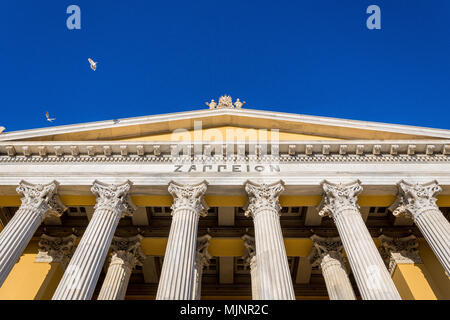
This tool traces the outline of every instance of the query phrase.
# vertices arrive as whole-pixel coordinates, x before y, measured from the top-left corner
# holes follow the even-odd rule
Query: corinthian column
[[[346,184],[333,184],[326,181],[322,182],[322,187],[324,192],[319,214],[321,216],[329,216],[333,218],[337,228],[363,300],[400,300],[401,298],[385,266],[383,261],[361,216],[357,202],[357,196],[362,190],[359,179],[357,181]]]
[[[92,296],[116,228],[121,217],[126,215],[130,215],[135,208],[128,196],[132,183],[128,181],[120,185],[107,185],[95,180],[91,190],[97,197],[97,201],[93,215],[69,264],[53,296],[52,300],[89,300]]]
[[[136,265],[142,266],[145,256],[141,249],[141,244],[142,236],[138,235],[137,236],[128,238],[114,237],[111,244],[111,252],[107,272],[98,297],[98,300],[124,300],[129,281],[132,271]]]
[[[258,289],[258,284],[257,265],[256,258],[255,239],[249,235],[245,235],[241,237],[244,240],[245,254],[242,258],[244,262],[244,265],[250,269],[251,278],[252,294],[252,300],[259,300]]]
[[[39,251],[37,256],[34,262],[47,263],[59,263],[64,270],[65,270],[73,254],[75,242],[77,237],[73,234],[66,237],[54,237],[42,234],[38,245]]]
[[[450,276],[450,224],[439,209],[436,203],[435,195],[442,191],[436,180],[430,182],[425,184],[409,184],[402,180],[398,184],[399,191],[396,203],[392,207],[394,216],[404,215],[412,219],[419,229],[442,265],[448,276]]]
[[[204,267],[209,265],[209,260],[212,258],[208,251],[209,242],[212,237],[208,234],[205,235],[198,238],[197,243],[196,257],[195,261],[194,278],[193,296],[195,300],[200,300],[201,296],[201,288],[203,269]]]
[[[207,188],[207,183],[203,182],[195,185],[182,185],[172,181],[169,184],[169,192],[174,198],[174,202],[172,206],[172,221],[157,293],[156,300],[192,300],[193,296],[195,279],[194,275],[198,222],[200,216],[206,216],[208,208],[204,200],[204,195]]]
[[[399,238],[392,238],[382,234],[379,238],[381,242],[380,253],[385,262],[391,275],[395,272],[395,267],[399,264],[423,264],[418,251],[419,244],[415,236],[411,235],[407,237]]]
[[[67,209],[60,201],[57,195],[58,182],[54,181],[45,185],[35,185],[21,180],[16,190],[22,196],[21,205],[12,218],[0,234],[0,286],[2,285],[15,264],[18,260],[37,229],[46,216],[51,215],[55,215],[59,216]]]
[[[246,216],[252,216],[254,222],[256,246],[256,255],[258,279],[258,290],[259,298],[263,300],[294,300],[295,298],[292,281],[287,259],[279,217],[280,207],[278,199],[279,195],[284,189],[284,185],[282,181],[270,185],[264,184],[258,184],[248,181],[245,186],[249,199],[246,212]]]
[[[311,256],[311,266],[319,266],[324,277],[327,289],[330,300],[356,300],[356,298],[343,259],[343,248],[339,237],[331,238],[324,238],[314,235],[311,238],[314,244],[313,252]]]

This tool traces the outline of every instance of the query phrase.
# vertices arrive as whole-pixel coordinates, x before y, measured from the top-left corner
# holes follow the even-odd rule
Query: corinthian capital
[[[313,250],[309,257],[312,267],[320,266],[323,260],[329,258],[336,259],[343,263],[343,246],[341,241],[339,237],[326,238],[314,235],[310,238],[313,242]]]
[[[249,198],[245,215],[254,217],[259,210],[264,209],[275,210],[278,214],[281,208],[279,201],[279,196],[284,190],[284,182],[280,180],[280,181],[270,184],[257,184],[250,181],[246,181],[245,189],[247,193]]]
[[[39,252],[34,262],[59,262],[65,269],[74,251],[74,245],[76,240],[76,236],[72,234],[72,235],[65,237],[53,237],[43,234],[38,244],[39,248]]]
[[[121,216],[127,215],[131,215],[136,208],[129,196],[129,191],[132,185],[131,181],[126,181],[125,183],[118,185],[111,184],[107,184],[100,182],[96,180],[93,184],[91,190],[97,197],[97,201],[94,209],[105,209],[112,210],[117,212],[121,212]]]
[[[413,234],[407,237],[399,238],[393,238],[383,235],[378,238],[381,240],[380,253],[388,268],[391,273],[393,272],[397,264],[418,264],[422,263],[419,253],[418,248],[419,244],[416,237]]]
[[[204,181],[198,184],[192,185],[184,185],[171,181],[168,188],[169,193],[173,196],[174,200],[172,207],[172,215],[178,210],[183,208],[191,210],[198,212],[200,216],[206,216],[207,212],[209,208],[206,203],[204,199],[204,195],[207,189],[208,182]]]
[[[201,237],[198,237],[197,242],[196,257],[195,262],[197,266],[201,266],[203,269],[203,266],[208,266],[209,264],[209,260],[213,257],[209,254],[208,249],[210,242],[211,236],[208,234],[205,235]]]
[[[435,180],[425,184],[411,184],[402,180],[397,184],[398,188],[398,194],[396,202],[391,206],[394,216],[406,215],[404,216],[415,219],[422,213],[430,210],[437,209],[435,194],[441,193],[442,189]]]
[[[345,209],[359,209],[357,202],[357,197],[362,191],[361,182],[358,180],[345,184],[341,183],[337,184],[334,184],[324,180],[321,184],[323,191],[322,201],[318,208],[320,216],[329,216],[334,217],[335,214],[340,212]]]
[[[145,256],[141,248],[141,241],[143,237],[140,235],[135,235],[137,236],[126,238],[118,237],[114,237],[110,247],[111,251],[110,264],[116,264],[127,265],[131,270],[137,265],[142,266],[145,259]]]
[[[21,208],[25,209],[34,210],[38,210],[41,214],[41,219],[45,219],[45,215],[50,215],[61,216],[63,212],[67,209],[62,203],[59,198],[57,194],[57,189],[59,184],[55,181],[47,184],[32,184],[22,180],[16,190],[22,197],[21,200]]]

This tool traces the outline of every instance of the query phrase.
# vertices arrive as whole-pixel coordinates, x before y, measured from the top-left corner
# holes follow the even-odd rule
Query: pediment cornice
[[[274,158],[278,160],[287,162],[296,161],[355,161],[359,162],[408,161],[450,161],[450,140],[370,141],[365,140],[347,141],[315,141],[293,141],[262,144],[258,142],[212,142],[194,143],[154,142],[91,141],[85,142],[14,142],[0,143],[0,162],[43,162],[98,161],[102,162],[133,161],[165,162],[177,160],[182,161],[189,161],[196,160],[203,161],[244,160],[269,161]]]
[[[114,120],[103,121],[44,128],[10,132],[0,134],[0,141],[37,140],[55,140],[62,141],[91,140],[110,140],[138,136],[146,134],[170,132],[179,128],[190,130],[194,128],[194,121],[202,121],[203,129],[220,125],[233,125],[251,128],[275,128],[285,132],[313,134],[345,139],[371,139],[375,137],[388,140],[397,139],[450,139],[450,130],[439,129],[382,123],[293,114],[278,112],[247,109],[207,109],[201,110]]]

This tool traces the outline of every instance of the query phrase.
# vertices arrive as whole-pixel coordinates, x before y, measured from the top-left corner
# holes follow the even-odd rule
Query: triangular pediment
[[[167,141],[173,138],[173,132],[184,132],[195,140],[200,136],[195,136],[195,132],[202,132],[200,140],[210,140],[213,133],[221,132],[226,140],[226,132],[231,130],[240,131],[252,135],[252,130],[256,132],[258,139],[264,140],[265,135],[270,140],[272,131],[278,131],[280,140],[290,140],[294,141],[309,140],[411,140],[434,139],[450,139],[450,131],[446,130],[400,125],[312,116],[246,109],[216,109],[212,110],[202,110],[150,116],[96,122],[0,133],[0,141],[115,141],[119,140],[130,141]]]
[[[299,141],[306,140],[310,141],[317,140],[342,140],[336,138],[314,135],[295,133],[263,128],[252,128],[233,126],[216,126],[218,127],[184,130],[175,130],[169,133],[162,133],[143,135],[137,137],[125,138],[119,138],[118,141],[202,141],[268,141],[276,140],[285,141]]]

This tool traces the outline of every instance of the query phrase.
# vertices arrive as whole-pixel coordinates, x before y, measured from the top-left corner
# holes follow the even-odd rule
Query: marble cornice
[[[268,142],[267,147],[267,155],[261,154],[261,147],[267,145],[258,143],[202,143],[201,150],[196,143],[178,144],[171,142],[28,142],[11,142],[4,144],[0,144],[0,163],[5,163],[90,162],[123,162],[186,163],[194,161],[200,163],[218,163],[224,161],[242,161],[269,162],[278,161],[282,163],[299,162],[441,162],[448,162],[450,158],[450,140],[408,140],[406,141],[318,141],[282,141],[272,144]]]

